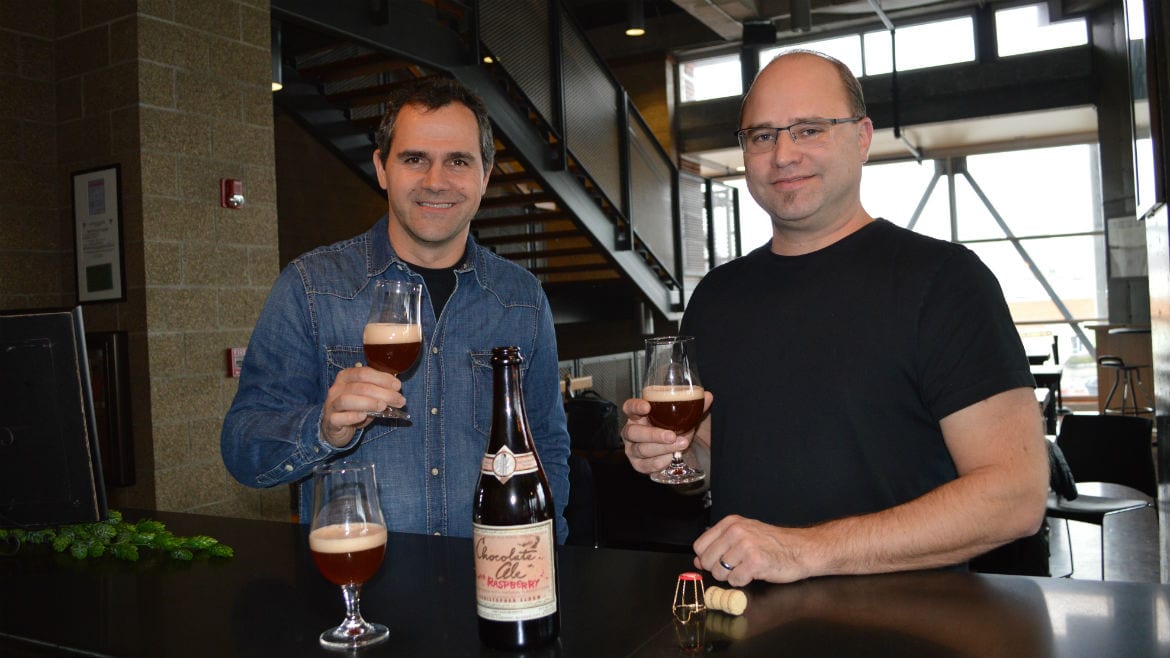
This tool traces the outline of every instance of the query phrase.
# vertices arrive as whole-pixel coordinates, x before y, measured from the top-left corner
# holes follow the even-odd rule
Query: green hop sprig
[[[177,536],[170,532],[163,523],[147,518],[134,523],[125,522],[120,511],[110,510],[107,519],[99,522],[77,524],[33,530],[19,528],[11,529],[0,529],[0,542],[14,542],[18,551],[21,544],[48,544],[58,553],[67,552],[76,559],[99,558],[107,554],[121,560],[136,561],[140,558],[140,549],[157,550],[174,560],[190,561],[198,557],[211,557],[228,558],[234,555],[232,548],[207,535]]]

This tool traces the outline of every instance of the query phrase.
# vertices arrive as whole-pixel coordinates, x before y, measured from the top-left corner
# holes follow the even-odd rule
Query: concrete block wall
[[[238,382],[226,376],[226,349],[245,345],[279,266],[271,88],[269,0],[139,1],[137,28],[139,135],[141,141],[145,320],[149,357],[149,391],[153,440],[155,507],[231,516],[288,519],[290,498],[286,487],[259,491],[239,486],[224,469],[219,450],[219,433]],[[219,181],[224,178],[243,180],[246,203],[242,209],[220,208]]]
[[[45,12],[19,12],[9,3],[0,3],[0,108],[0,309],[60,307],[71,304],[74,298],[72,246],[73,233],[70,225],[58,222],[59,208],[68,204],[67,187],[58,180],[57,157],[57,90],[54,52],[55,26],[52,15]]]

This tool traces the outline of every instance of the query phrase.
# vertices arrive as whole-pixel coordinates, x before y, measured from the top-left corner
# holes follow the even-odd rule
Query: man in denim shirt
[[[516,344],[524,357],[523,390],[536,447],[550,483],[557,513],[557,540],[562,543],[569,533],[562,514],[568,497],[569,438],[559,391],[558,359],[552,316],[546,296],[532,274],[479,246],[469,235],[470,223],[486,190],[494,156],[494,143],[486,109],[478,96],[453,80],[423,79],[404,85],[389,97],[373,158],[381,186],[387,190],[389,212],[364,234],[302,255],[283,270],[270,293],[250,341],[237,394],[225,419],[220,448],[228,470],[243,484],[259,488],[300,481],[300,520],[310,521],[312,496],[310,476],[314,465],[340,458],[352,458],[377,464],[382,508],[390,531],[471,536],[473,495],[491,424],[492,400],[491,348]],[[400,378],[358,364],[364,360],[362,336],[377,278],[424,282],[422,325],[424,344],[418,363]],[[412,421],[372,420],[366,412],[409,404]]]

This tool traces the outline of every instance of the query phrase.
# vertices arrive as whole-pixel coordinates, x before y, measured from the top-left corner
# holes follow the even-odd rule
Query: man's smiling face
[[[454,103],[429,111],[417,105],[404,105],[396,118],[393,136],[383,165],[381,152],[375,152],[374,161],[380,185],[388,192],[390,240],[399,256],[410,262],[425,266],[442,267],[452,265],[462,256],[470,223],[487,188],[488,176],[484,171],[480,148],[480,138],[475,115],[462,104]]]

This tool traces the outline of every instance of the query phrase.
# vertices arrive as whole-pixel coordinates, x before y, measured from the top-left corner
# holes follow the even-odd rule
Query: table
[[[90,562],[33,550],[0,559],[0,655],[10,658],[77,653],[92,656],[337,656],[317,646],[317,634],[343,617],[339,590],[317,574],[308,551],[306,530],[298,525],[149,511],[177,534],[209,534],[234,547],[236,557],[181,563],[150,561],[134,564],[105,559]],[[706,652],[723,656],[866,656],[1077,657],[1170,655],[1170,587],[1154,584],[1087,581],[982,575],[950,571],[816,579],[790,585],[755,584],[747,588],[749,608],[742,618],[709,612],[705,623]],[[558,645],[524,656],[591,657],[680,656],[669,606],[678,572],[691,569],[689,555],[564,546],[558,550],[562,630]],[[383,569],[365,588],[362,599],[364,616],[391,627],[389,642],[359,652],[361,656],[431,657],[502,656],[480,646],[476,630],[470,540],[394,533]]]

